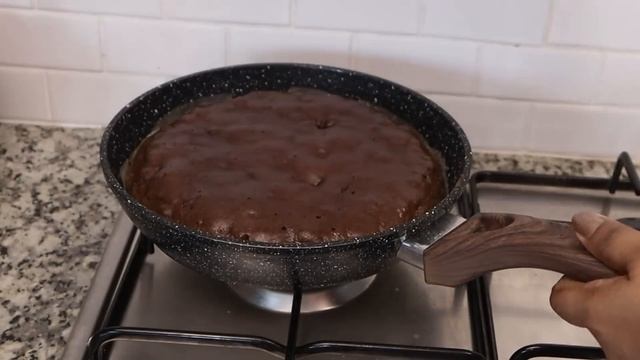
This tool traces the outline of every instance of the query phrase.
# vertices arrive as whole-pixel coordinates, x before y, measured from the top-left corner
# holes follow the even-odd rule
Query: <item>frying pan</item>
[[[466,221],[451,214],[450,209],[461,195],[469,177],[472,154],[466,135],[456,121],[435,103],[404,86],[364,73],[320,65],[279,63],[275,64],[252,64],[214,69],[185,76],[165,83],[136,98],[118,113],[105,130],[100,147],[101,164],[107,183],[134,224],[162,250],[176,261],[197,271],[228,283],[241,283],[280,290],[289,290],[295,287],[305,290],[334,286],[373,275],[400,258],[424,269],[426,280],[432,283],[455,286],[489,271],[517,267],[534,267],[558,271],[580,280],[608,277],[616,275],[590,255],[580,244],[569,225],[512,214],[479,214]],[[406,223],[378,233],[321,244],[270,244],[212,235],[180,225],[146,208],[127,192],[120,176],[121,168],[137,146],[154,128],[159,119],[175,108],[203,97],[224,94],[238,96],[257,90],[286,90],[291,87],[303,87],[319,89],[341,96],[368,102],[387,109],[414,127],[431,147],[439,151],[446,165],[446,179],[449,193],[435,207]]]

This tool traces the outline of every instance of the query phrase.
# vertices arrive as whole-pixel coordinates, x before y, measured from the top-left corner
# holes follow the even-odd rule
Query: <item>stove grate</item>
[[[422,347],[387,344],[326,341],[320,341],[301,345],[297,345],[297,335],[300,318],[300,307],[303,294],[295,290],[290,319],[287,345],[262,337],[147,328],[119,327],[107,326],[118,322],[126,308],[131,287],[135,283],[145,256],[153,251],[152,242],[141,236],[131,236],[131,254],[121,266],[118,277],[111,286],[110,297],[103,316],[102,327],[90,338],[87,354],[90,359],[102,360],[109,352],[109,344],[118,341],[137,341],[237,348],[250,348],[265,351],[287,360],[323,353],[352,354],[418,359],[465,360],[497,360],[496,343],[489,290],[484,277],[467,283],[470,319],[472,330],[473,350],[450,348]],[[480,211],[478,200],[478,183],[495,183],[540,186],[550,186],[606,190],[613,194],[617,191],[633,191],[640,196],[640,179],[628,153],[624,152],[619,156],[611,178],[604,178],[567,175],[546,175],[496,171],[481,171],[473,174],[470,180],[468,191],[464,193],[458,205],[459,211],[463,216],[468,217]],[[605,359],[601,348],[555,344],[532,344],[517,350],[509,360],[526,360],[541,357],[580,359],[588,360]],[[622,170],[626,171],[628,179],[622,179]]]

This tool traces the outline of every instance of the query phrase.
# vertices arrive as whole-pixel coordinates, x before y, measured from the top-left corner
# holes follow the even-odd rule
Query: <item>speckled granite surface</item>
[[[110,232],[119,208],[105,187],[98,164],[98,146],[101,130],[50,128],[34,126],[0,124],[0,332],[0,359],[58,359],[62,354],[66,339],[88,288],[106,239]],[[596,161],[546,158],[518,155],[476,154],[474,164],[476,169],[497,169],[559,174],[605,175],[610,173],[612,164]]]
[[[98,165],[99,130],[48,128],[32,126],[17,126],[0,124],[0,331],[0,359],[40,359],[60,357],[73,320],[76,316],[97,264],[103,247],[119,208],[105,188]]]

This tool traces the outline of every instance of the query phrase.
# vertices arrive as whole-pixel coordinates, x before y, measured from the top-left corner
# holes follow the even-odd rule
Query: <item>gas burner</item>
[[[341,306],[354,299],[367,290],[374,280],[377,275],[372,276],[341,285],[324,289],[308,291],[303,292],[301,307],[301,313],[311,313],[325,311]],[[234,292],[247,302],[266,310],[282,313],[288,313],[292,310],[293,292],[280,291],[243,284],[236,284],[230,287]]]

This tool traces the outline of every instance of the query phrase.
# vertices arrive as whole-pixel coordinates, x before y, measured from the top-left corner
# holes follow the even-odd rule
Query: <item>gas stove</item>
[[[299,359],[440,359],[515,360],[551,358],[592,359],[605,358],[588,331],[566,324],[549,308],[548,297],[551,287],[561,276],[557,273],[531,269],[504,270],[482,277],[456,289],[425,284],[422,271],[400,262],[376,276],[335,288],[311,293],[285,293],[244,286],[230,286],[198,274],[176,263],[160,251],[155,251],[151,241],[142,236],[126,217],[122,216],[117,223],[82,309],[72,332],[63,359],[68,360],[93,359]],[[567,221],[576,210],[591,210],[632,223],[640,214],[640,180],[629,156],[622,153],[611,178],[545,175],[489,171],[478,172],[473,175],[467,191],[458,203],[458,213],[467,217],[479,211],[516,213]],[[620,179],[626,168],[628,178]]]

